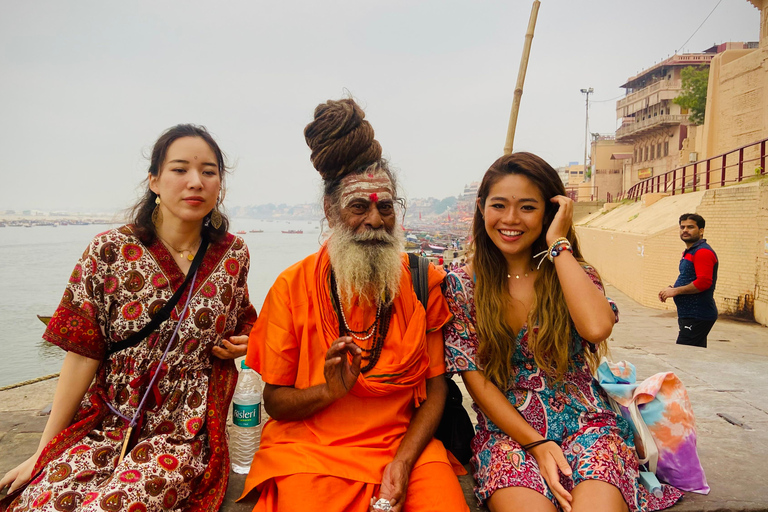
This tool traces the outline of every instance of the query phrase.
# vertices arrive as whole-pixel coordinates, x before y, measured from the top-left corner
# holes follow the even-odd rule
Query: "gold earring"
[[[218,209],[218,205],[216,206],[212,212],[210,217],[211,225],[217,230],[221,227],[222,223],[222,217]]]
[[[161,202],[160,196],[156,196],[155,202],[155,206],[151,215],[151,219],[153,223],[156,227],[162,218],[159,206]]]

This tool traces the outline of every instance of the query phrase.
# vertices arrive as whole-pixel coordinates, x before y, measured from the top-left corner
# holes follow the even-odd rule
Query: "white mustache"
[[[395,243],[395,237],[387,232],[383,229],[371,229],[365,231],[362,233],[355,233],[352,237],[355,242],[362,242],[377,241],[384,242],[391,245]]]

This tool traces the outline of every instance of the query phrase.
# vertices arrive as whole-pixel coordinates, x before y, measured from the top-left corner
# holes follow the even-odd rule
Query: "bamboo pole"
[[[514,91],[514,95],[504,150],[505,155],[511,154],[513,150],[513,146],[518,114],[530,52],[531,45],[534,33],[540,2],[539,0],[534,0],[532,7],[521,60],[518,74],[517,83]]]

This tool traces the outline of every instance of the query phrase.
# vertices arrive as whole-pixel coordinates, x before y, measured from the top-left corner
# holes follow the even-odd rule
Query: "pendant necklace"
[[[355,339],[359,341],[364,341],[372,337],[376,330],[375,328],[380,317],[381,309],[381,303],[378,303],[377,309],[375,317],[371,325],[361,331],[355,331],[350,328],[343,310],[343,305],[339,303],[339,309],[343,323],[348,333]],[[336,282],[336,293],[339,298],[341,295],[338,284]]]
[[[197,246],[194,250],[190,249],[178,249],[172,245],[166,240],[158,235],[157,235],[160,240],[164,242],[169,248],[178,253],[178,258],[185,258],[184,253],[187,252],[186,258],[189,262],[194,260],[194,255],[198,248],[199,248],[201,239],[196,242],[196,246]]]

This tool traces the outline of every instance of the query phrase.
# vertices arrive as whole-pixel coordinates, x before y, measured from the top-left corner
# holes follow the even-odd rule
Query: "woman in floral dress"
[[[582,260],[572,225],[573,206],[555,170],[540,158],[528,153],[516,153],[498,159],[486,173],[479,188],[473,224],[473,258],[471,264],[450,274],[444,283],[445,294],[455,319],[445,327],[447,370],[461,373],[478,414],[477,433],[472,443],[476,496],[493,511],[646,511],[663,509],[675,503],[683,493],[672,487],[663,485],[663,497],[656,497],[639,484],[638,462],[629,425],[612,411],[592,376],[618,315],[615,304],[606,299],[598,274]]]
[[[228,220],[217,210],[225,169],[222,151],[204,128],[192,125],[179,125],[166,131],[156,142],[151,159],[146,194],[133,211],[133,223],[95,236],[75,267],[60,304],[49,323],[43,338],[67,351],[54,398],[53,407],[37,452],[0,481],[0,489],[10,484],[10,493],[0,506],[7,511],[154,511],[165,510],[216,511],[222,502],[229,472],[225,426],[228,408],[238,376],[232,358],[244,355],[248,334],[256,316],[247,293],[248,252],[243,240],[227,233]],[[135,345],[113,353],[111,349],[150,322],[182,284],[197,252],[208,246],[193,281],[187,286],[168,320]],[[128,426],[146,395],[146,399],[130,436]]]

